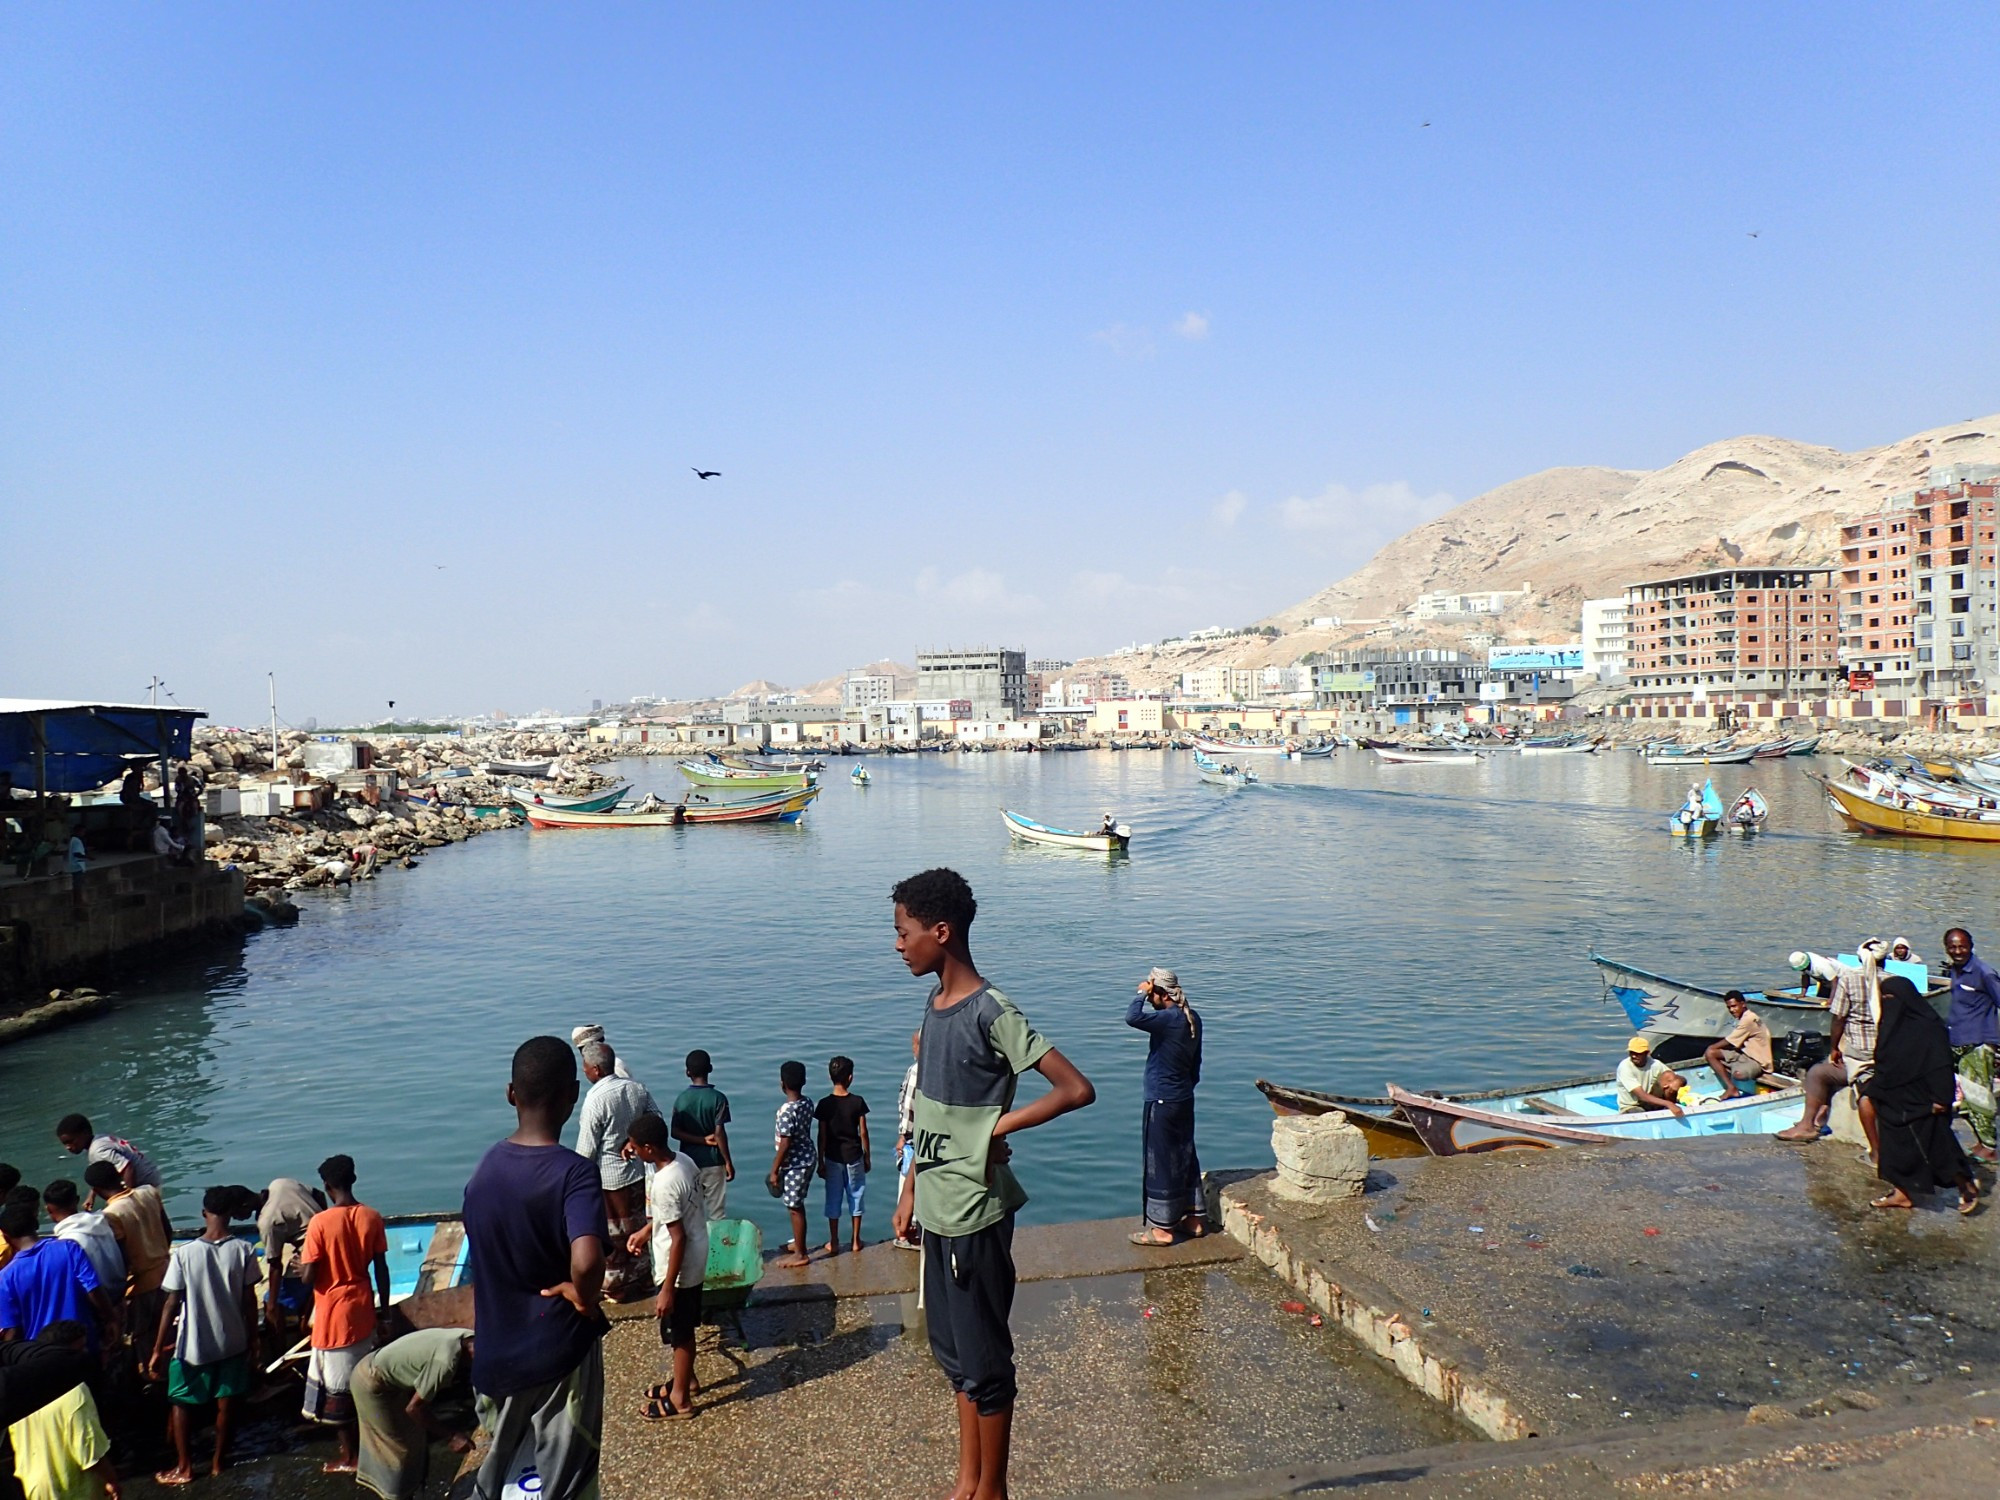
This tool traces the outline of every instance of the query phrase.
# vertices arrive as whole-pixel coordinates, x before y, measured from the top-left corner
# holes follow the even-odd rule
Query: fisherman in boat
[[[1703,821],[1704,811],[1700,785],[1691,785],[1686,801],[1675,817],[1680,823],[1691,830]]]
[[[1771,1070],[1774,1064],[1772,1038],[1766,1023],[1748,1005],[1742,992],[1732,989],[1724,993],[1724,1003],[1735,1023],[1728,1035],[1706,1047],[1704,1058],[1722,1087],[1722,1098],[1737,1098],[1744,1092],[1738,1085],[1751,1082]]]
[[[1898,962],[1921,965],[1925,962],[1920,956],[1915,954],[1908,939],[1898,936],[1890,946],[1889,957]]]
[[[1114,836],[1117,831],[1117,824],[1114,814],[1108,811],[1103,814],[1099,834],[1103,836]]]
[[[1648,1039],[1642,1035],[1635,1035],[1628,1044],[1628,1056],[1618,1067],[1616,1075],[1618,1105],[1620,1113],[1635,1113],[1664,1109],[1679,1118],[1684,1112],[1677,1098],[1686,1081],[1664,1063],[1653,1057]]]

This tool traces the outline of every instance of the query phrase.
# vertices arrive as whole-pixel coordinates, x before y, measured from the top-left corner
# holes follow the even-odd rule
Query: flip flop
[[[1961,1192],[1957,1210],[1961,1216],[1969,1216],[1977,1212],[1981,1208],[1982,1198],[1975,1188],[1972,1195],[1969,1199]]]
[[[1155,1238],[1152,1230],[1139,1230],[1128,1235],[1128,1241],[1135,1245],[1156,1248],[1168,1248],[1180,1242],[1182,1238],[1180,1234],[1169,1231],[1169,1237],[1163,1240]]]
[[[1897,1203],[1890,1195],[1870,1200],[1870,1207],[1877,1209],[1909,1210],[1913,1207],[1913,1203]]]

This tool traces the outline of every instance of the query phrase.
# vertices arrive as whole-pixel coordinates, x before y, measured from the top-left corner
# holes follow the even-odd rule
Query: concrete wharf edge
[[[1026,1226],[1017,1229],[1013,1246],[1018,1280],[1032,1282],[1219,1265],[1243,1259],[1243,1247],[1221,1232],[1165,1248],[1132,1245],[1127,1236],[1139,1227],[1136,1217]],[[921,1255],[884,1241],[832,1257],[816,1255],[804,1269],[778,1269],[774,1252],[767,1251],[765,1270],[748,1297],[750,1307],[820,1300],[904,1295],[916,1292]],[[607,1315],[615,1320],[651,1316],[654,1299],[650,1293],[631,1302],[606,1305]]]
[[[1220,1195],[1224,1231],[1336,1326],[1389,1363],[1397,1375],[1487,1437],[1501,1441],[1534,1437],[1534,1429],[1505,1396],[1475,1377],[1458,1341],[1435,1327],[1417,1333],[1418,1318],[1385,1288],[1294,1250],[1279,1225],[1249,1206],[1236,1184],[1225,1184]],[[1275,1174],[1231,1174],[1242,1180],[1270,1181]]]

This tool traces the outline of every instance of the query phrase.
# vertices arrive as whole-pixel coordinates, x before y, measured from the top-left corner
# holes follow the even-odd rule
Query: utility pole
[[[167,685],[155,675],[149,680],[149,706],[157,706],[158,691]]]
[[[269,682],[272,752],[272,768],[274,772],[280,769],[278,720],[275,691],[275,672],[267,674]]]

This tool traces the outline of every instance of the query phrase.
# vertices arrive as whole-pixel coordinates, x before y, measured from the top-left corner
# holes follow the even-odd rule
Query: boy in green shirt
[[[898,1238],[908,1238],[913,1220],[923,1227],[923,1287],[932,1351],[956,1393],[961,1462],[951,1500],[1004,1500],[1016,1384],[1009,1317],[1015,1284],[1011,1247],[1014,1213],[1028,1199],[1010,1169],[1008,1136],[1093,1103],[1095,1089],[1079,1071],[1032,1028],[1018,1009],[979,975],[970,956],[968,933],[978,907],[969,886],[958,873],[941,867],[910,877],[892,890],[897,952],[914,975],[935,977],[936,985],[925,1007],[913,1104],[915,1169],[903,1179],[893,1225]],[[1025,1106],[1013,1107],[1018,1076],[1031,1068],[1043,1074],[1051,1089]]]

